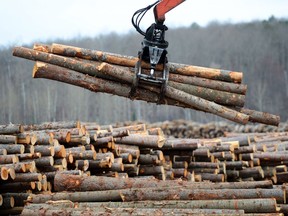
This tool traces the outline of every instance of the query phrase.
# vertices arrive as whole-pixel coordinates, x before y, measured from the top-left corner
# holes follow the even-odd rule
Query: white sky
[[[48,39],[52,40],[57,38],[66,39],[72,38],[78,36],[95,36],[104,33],[108,33],[113,31],[119,33],[126,33],[130,30],[134,31],[131,22],[131,17],[135,11],[148,5],[154,3],[155,0],[92,0],[9,0],[1,0],[0,9],[0,46],[15,45],[20,45],[25,43],[38,42],[44,41]],[[181,26],[188,26],[192,23],[195,22],[203,26],[212,21],[229,22],[233,23],[237,22],[266,19],[272,15],[278,18],[288,18],[288,0],[187,0],[176,8],[167,14],[165,24],[170,28]],[[151,11],[145,16],[141,26],[145,30],[153,21],[153,15]]]

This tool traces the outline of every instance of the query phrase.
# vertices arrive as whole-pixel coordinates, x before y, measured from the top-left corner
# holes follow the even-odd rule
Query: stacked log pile
[[[47,45],[36,44],[33,49],[21,47],[16,47],[12,55],[31,60],[36,61],[33,71],[33,78],[44,78],[58,81],[82,87],[95,92],[102,92],[149,102],[184,107],[214,114],[238,123],[245,124],[249,122],[255,122],[264,123],[270,125],[278,125],[280,120],[279,116],[274,115],[244,108],[245,97],[247,86],[242,83],[243,74],[238,72],[207,68],[189,65],[185,65],[173,63],[169,63],[170,72],[169,77],[169,82],[166,89],[164,100],[159,101],[160,89],[153,86],[141,84],[140,87],[131,98],[131,85],[135,77],[134,69],[138,58],[102,52],[57,44]],[[148,69],[149,65],[142,63],[143,73],[149,73]],[[163,68],[156,68],[158,74]]]
[[[161,128],[163,132],[166,137],[183,138],[215,138],[225,136],[226,132],[241,133],[267,133],[284,132],[288,132],[288,122],[281,122],[278,127],[273,126],[269,125],[259,124],[253,124],[241,125],[227,122],[216,122],[202,123],[180,119],[180,120],[167,121],[163,122],[158,122],[152,123],[140,121],[135,121],[117,122],[113,124],[112,123],[113,127],[119,127],[144,123],[147,125],[147,128],[153,128],[157,127]]]
[[[100,125],[90,122],[55,122],[36,125],[6,125],[0,126],[0,165],[1,169],[0,204],[0,214],[11,214],[36,215],[43,214],[47,215],[98,214],[110,215],[149,214],[161,215],[173,212],[180,215],[206,214],[227,215],[236,214],[245,215],[251,213],[273,213],[277,216],[287,212],[286,196],[287,192],[286,184],[288,179],[287,164],[288,158],[286,153],[288,133],[252,134],[247,135],[239,134],[229,134],[225,137],[214,139],[178,139],[165,137],[160,128],[151,128],[147,129],[145,124],[118,127],[111,125]]]

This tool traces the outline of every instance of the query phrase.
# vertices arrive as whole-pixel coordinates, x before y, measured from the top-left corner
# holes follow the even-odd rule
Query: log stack
[[[287,164],[288,158],[286,153],[288,133],[236,134],[231,133],[224,137],[208,139],[167,138],[159,128],[147,128],[146,124],[120,126],[114,125],[100,125],[94,122],[55,122],[36,125],[13,125],[19,128],[8,133],[0,130],[1,139],[0,150],[1,185],[0,190],[0,214],[40,215],[44,211],[46,215],[80,214],[85,213],[90,214],[119,215],[151,213],[161,215],[173,212],[180,215],[189,214],[204,214],[229,215],[233,214],[248,215],[254,213],[272,213],[276,215],[287,212],[286,196],[287,192],[286,184],[288,179]],[[10,124],[1,127],[13,127]]]
[[[239,134],[240,133],[248,134],[263,133],[288,132],[288,122],[281,122],[278,127],[273,126],[269,125],[259,124],[251,124],[243,125],[231,123],[226,121],[203,123],[191,121],[180,119],[176,120],[152,123],[141,121],[129,121],[112,123],[113,127],[120,127],[130,125],[142,124],[145,123],[148,129],[151,128],[161,128],[166,137],[183,138],[215,138],[225,136],[226,133],[231,133],[231,132]]]
[[[278,125],[280,120],[279,116],[274,115],[244,108],[245,97],[247,86],[242,83],[243,74],[238,72],[173,63],[169,63],[169,81],[165,94],[164,100],[159,101],[159,96],[160,90],[155,87],[147,85],[141,85],[132,98],[131,97],[131,85],[135,77],[134,68],[138,59],[134,57],[102,52],[102,51],[91,50],[57,44],[47,45],[35,44],[33,49],[21,47],[16,47],[13,52],[14,56],[36,61],[33,71],[33,78],[44,78],[58,81],[82,87],[90,90],[94,92],[102,92],[144,101],[183,107],[197,110],[214,114],[238,123],[245,124],[249,122],[257,122],[272,125]],[[150,72],[147,70],[149,66],[143,63],[142,67],[145,73]],[[162,69],[160,66],[155,73],[159,73]]]

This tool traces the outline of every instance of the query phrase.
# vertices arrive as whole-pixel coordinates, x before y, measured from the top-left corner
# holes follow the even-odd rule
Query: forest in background
[[[243,72],[244,76],[244,84],[248,85],[245,107],[261,111],[273,113],[281,116],[281,121],[287,121],[288,117],[287,109],[288,105],[288,20],[271,17],[267,20],[235,24],[221,24],[214,22],[203,28],[195,23],[188,27],[169,29],[165,37],[169,41],[168,54],[169,61],[199,66],[218,68]],[[101,93],[94,93],[84,89],[66,84],[49,80],[33,79],[32,75],[33,62],[11,56],[13,47],[0,48],[0,100],[1,104],[0,115],[0,124],[15,123],[29,124],[50,121],[74,120],[87,121],[95,121],[104,124],[120,121],[143,120],[151,122],[179,119],[191,120],[200,122],[223,121],[221,118],[198,111],[168,106],[158,105],[137,101],[132,101],[128,99]],[[133,31],[129,33],[120,35],[113,33],[106,35],[99,35],[92,38],[76,38],[72,40],[35,41],[39,43],[59,43],[91,49],[104,51],[126,55],[136,56],[141,46],[142,36]],[[33,47],[32,43],[22,46]]]

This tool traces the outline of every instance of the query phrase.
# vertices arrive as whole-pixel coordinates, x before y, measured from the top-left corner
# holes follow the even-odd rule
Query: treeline
[[[167,32],[167,39],[169,43],[169,61],[194,65],[240,71],[244,73],[244,83],[248,85],[248,90],[245,107],[280,115],[283,122],[288,118],[287,106],[288,102],[288,20],[272,18],[268,20],[237,24],[226,24],[212,23],[206,27],[201,27],[194,22],[190,27],[171,29]],[[0,124],[12,123],[38,123],[46,121],[78,120],[85,121],[97,121],[102,124],[119,121],[134,120],[143,120],[151,122],[178,119],[183,119],[204,122],[221,120],[214,116],[193,110],[164,106],[159,106],[108,95],[100,93],[96,94],[77,87],[48,80],[32,80],[31,73],[34,63],[21,59],[12,56],[12,47],[0,50],[0,100],[1,104],[0,115]],[[43,43],[51,43],[55,42],[64,44],[116,53],[136,56],[143,37],[133,32],[124,35],[120,35],[112,33],[108,35],[100,35],[93,38],[78,38],[67,41],[36,41]],[[30,43],[27,47],[34,46]]]

